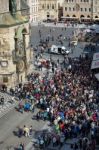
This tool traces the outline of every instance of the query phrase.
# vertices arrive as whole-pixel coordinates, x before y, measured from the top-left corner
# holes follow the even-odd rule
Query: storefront
[[[61,17],[61,21],[68,22],[68,21],[71,22],[79,22],[79,19],[75,17],[71,17],[67,16],[68,17]]]

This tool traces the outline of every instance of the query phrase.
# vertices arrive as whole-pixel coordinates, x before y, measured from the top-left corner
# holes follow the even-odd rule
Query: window
[[[69,7],[69,11],[71,11],[71,7]]]
[[[87,11],[87,8],[85,8],[85,11]]]
[[[8,77],[4,76],[6,77],[3,77],[3,83],[7,83],[8,81]]]
[[[68,14],[67,17],[70,17]]]
[[[80,18],[84,18],[84,15],[81,15]]]
[[[44,3],[42,6],[42,9],[44,9]]]
[[[54,4],[52,4],[52,9],[54,9]]]
[[[47,5],[47,9],[49,9],[49,5]]]
[[[90,18],[89,14],[87,17],[88,18]]]
[[[65,7],[65,11],[67,11],[67,7]]]
[[[89,12],[91,12],[91,8],[89,8]]]
[[[83,8],[81,8],[81,11],[83,11]]]
[[[75,8],[73,8],[73,11],[75,11]]]
[[[74,14],[72,17],[76,17]]]

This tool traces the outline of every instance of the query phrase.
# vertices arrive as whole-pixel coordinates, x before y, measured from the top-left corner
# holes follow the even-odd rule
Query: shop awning
[[[71,17],[65,16],[67,17],[61,17],[61,19],[80,19],[76,17]]]
[[[99,68],[99,60],[95,60],[97,61],[93,61],[92,60],[91,69],[95,69]]]
[[[95,75],[96,78],[99,82],[99,73],[98,73],[96,74]]]
[[[87,18],[83,17],[80,19],[85,20],[91,20],[91,18]]]
[[[99,60],[99,51],[98,53],[94,53],[93,57],[93,61]]]

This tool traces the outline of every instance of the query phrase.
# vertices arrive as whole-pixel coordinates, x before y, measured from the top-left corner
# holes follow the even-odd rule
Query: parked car
[[[68,54],[72,51],[70,50],[68,50],[64,47],[66,46],[60,46],[52,45],[50,49],[49,48],[49,53],[58,54],[63,54],[61,55]]]

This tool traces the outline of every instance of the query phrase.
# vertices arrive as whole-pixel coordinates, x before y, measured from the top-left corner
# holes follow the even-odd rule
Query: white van
[[[71,52],[69,50],[65,50],[67,49],[63,46],[60,46],[52,45],[49,51],[50,53],[59,54],[69,54]]]

